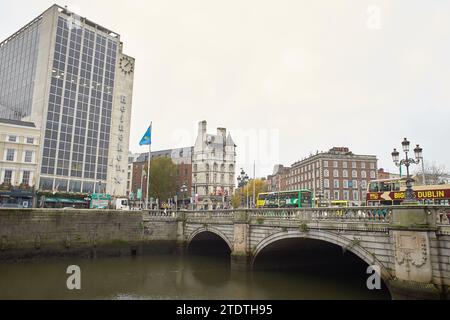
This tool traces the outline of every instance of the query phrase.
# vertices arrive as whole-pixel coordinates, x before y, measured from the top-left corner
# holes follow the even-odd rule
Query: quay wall
[[[176,221],[160,221],[144,222],[141,211],[85,210],[70,209],[62,210],[34,209],[0,209],[0,260],[17,260],[35,258],[72,256],[92,257],[101,256],[117,256],[138,255],[150,252],[165,252],[172,251],[176,247],[177,225]]]

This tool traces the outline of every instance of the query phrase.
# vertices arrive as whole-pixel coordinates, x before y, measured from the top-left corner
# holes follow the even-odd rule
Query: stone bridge
[[[450,207],[426,206],[395,206],[387,207],[312,208],[308,209],[269,209],[165,212],[159,211],[148,211],[144,213],[144,220],[148,222],[156,221],[177,222],[177,243],[180,248],[186,248],[197,236],[206,232],[213,233],[222,239],[231,250],[231,265],[233,269],[251,268],[258,254],[269,245],[278,241],[291,238],[315,239],[331,243],[353,253],[369,265],[379,266],[382,279],[389,289],[393,298],[426,298],[449,299],[450,273]]]

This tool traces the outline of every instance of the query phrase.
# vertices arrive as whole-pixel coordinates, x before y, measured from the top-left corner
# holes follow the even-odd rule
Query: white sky
[[[229,128],[238,147],[238,164],[252,174],[253,161],[257,160],[257,176],[270,174],[275,163],[289,165],[317,150],[327,150],[334,146],[347,146],[356,154],[373,154],[379,157],[379,166],[394,171],[390,153],[406,137],[423,147],[426,161],[442,164],[450,169],[449,127],[450,119],[450,1],[379,0],[277,1],[213,0],[132,0],[128,1],[104,0],[67,0],[58,4],[120,34],[124,45],[124,52],[137,58],[130,147],[132,151],[145,152],[138,144],[149,123],[153,121],[153,150],[193,145],[199,120],[208,120],[208,131],[215,132],[217,126]],[[3,40],[53,4],[54,0],[0,0],[0,36]]]

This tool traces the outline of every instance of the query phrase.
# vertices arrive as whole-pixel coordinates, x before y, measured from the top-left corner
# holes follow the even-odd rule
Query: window
[[[3,183],[6,184],[10,185],[12,181],[12,170],[5,170],[4,177],[4,179]]]
[[[29,163],[31,163],[33,158],[33,151],[26,150],[25,153],[24,162]]]
[[[364,179],[368,178],[367,177],[366,171],[362,171],[361,173],[361,177]]]
[[[361,162],[361,168],[364,169],[366,168],[366,163],[365,162]]]
[[[26,139],[26,143],[29,144],[34,144],[34,138],[32,137],[27,137]]]
[[[353,178],[357,178],[358,177],[357,172],[358,171],[354,170],[352,172],[352,176]]]
[[[343,187],[347,189],[349,187],[348,180],[343,180]]]
[[[13,135],[11,135],[8,137],[8,141],[11,142],[16,142],[17,140],[17,136]]]
[[[334,180],[334,188],[339,188],[340,184],[339,185],[339,180]]]
[[[367,188],[367,184],[366,181],[362,180],[364,181],[361,181],[361,187],[362,189],[366,189]]]
[[[7,149],[6,160],[7,161],[14,161],[15,155],[15,149]]]
[[[339,171],[338,170],[334,170],[333,173],[333,177],[339,177]]]
[[[375,171],[371,171],[370,173],[370,177],[371,179],[375,179],[376,178],[376,174]]]
[[[355,201],[359,201],[359,192],[357,191],[353,191],[353,200]]]
[[[343,193],[344,200],[347,200],[348,202],[349,198],[349,191],[345,190]]]
[[[338,167],[338,163],[339,162],[335,161],[334,160],[333,165],[336,169]]]
[[[352,168],[356,168],[356,162],[352,162]]]
[[[348,177],[348,170],[343,170],[343,177],[346,178]]]
[[[339,200],[340,199],[339,192],[340,191],[335,191],[334,194],[334,200]]]
[[[46,191],[48,191],[53,189],[53,179],[45,178],[41,178],[40,181],[40,189]]]
[[[370,169],[373,170],[375,169],[375,164],[374,163],[370,163]]]
[[[343,162],[343,168],[347,168],[348,165],[347,162]]]
[[[353,180],[353,188],[356,189],[358,188],[358,181],[357,180]]]
[[[324,167],[328,167],[328,161],[324,161],[324,163],[323,161]]]
[[[30,185],[30,180],[31,172],[29,171],[23,171],[22,182],[22,184],[26,185]]]
[[[329,171],[330,170],[326,169],[324,171],[324,177],[329,177]]]

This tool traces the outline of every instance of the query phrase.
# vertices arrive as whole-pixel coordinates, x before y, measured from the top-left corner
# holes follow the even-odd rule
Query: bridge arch
[[[231,252],[233,251],[233,245],[232,243],[227,237],[224,233],[217,228],[209,226],[205,226],[207,227],[202,227],[197,229],[193,232],[191,234],[188,239],[187,244],[189,246],[193,239],[198,235],[205,232],[209,232],[214,234],[216,235],[225,241]]]
[[[375,256],[365,249],[358,245],[353,245],[349,239],[338,234],[326,231],[311,230],[306,233],[299,231],[279,232],[267,237],[260,242],[258,244],[252,252],[251,263],[251,267],[253,268],[256,259],[263,249],[271,244],[281,240],[288,239],[300,238],[319,240],[339,246],[353,253],[367,264],[370,265],[376,265],[380,267],[381,275],[382,280],[386,283],[393,278],[390,273],[386,268]]]

